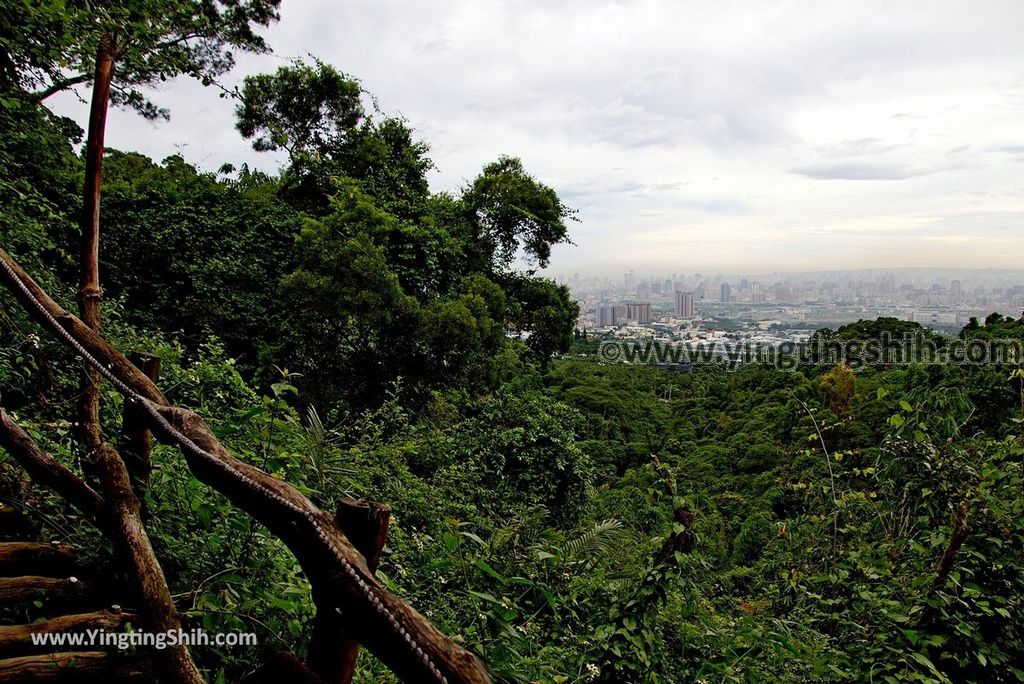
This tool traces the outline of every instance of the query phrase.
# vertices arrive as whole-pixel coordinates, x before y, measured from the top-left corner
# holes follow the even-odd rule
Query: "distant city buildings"
[[[616,325],[618,320],[617,313],[617,306],[604,305],[597,307],[595,319],[596,325],[600,327],[607,327]]]
[[[694,293],[690,291],[675,291],[675,313],[676,317],[684,319],[690,319],[694,317]]]
[[[563,279],[581,306],[580,328],[621,328],[641,325],[656,334],[689,334],[700,327],[699,320],[714,329],[716,317],[724,319],[730,326],[759,325],[764,321],[780,321],[786,329],[834,327],[859,320],[889,316],[936,326],[953,333],[973,316],[982,320],[992,311],[1019,318],[1024,307],[1024,271],[1007,271],[922,269],[842,271],[726,277],[720,274],[628,271],[612,275],[591,276],[571,272]],[[620,329],[618,335],[632,334]]]
[[[652,323],[651,302],[632,302],[627,305],[627,311],[626,318],[630,321],[643,325]]]

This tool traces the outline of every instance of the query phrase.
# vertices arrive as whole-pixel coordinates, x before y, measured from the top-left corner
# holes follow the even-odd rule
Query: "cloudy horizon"
[[[958,2],[702,3],[663,0],[547,3],[451,2],[439,7],[393,1],[337,3],[283,0],[281,21],[264,32],[275,54],[242,57],[225,85],[312,54],[360,80],[387,114],[401,114],[431,146],[433,190],[456,190],[500,154],[514,155],[580,213],[570,232],[576,244],[555,249],[551,272],[644,269],[679,271],[759,272],[912,267],[1016,268],[1024,246],[1024,67],[1024,5],[1010,1]],[[225,162],[276,171],[285,161],[282,154],[255,153],[234,129],[233,103],[194,82],[177,81],[152,96],[171,111],[171,120],[153,125],[126,111],[111,112],[107,146],[140,152],[158,160],[175,153],[213,170]],[[87,106],[68,93],[47,104],[84,123]]]

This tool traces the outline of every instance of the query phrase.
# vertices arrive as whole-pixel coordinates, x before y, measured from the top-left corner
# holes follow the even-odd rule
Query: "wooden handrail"
[[[0,248],[0,278],[37,321],[80,354],[90,364],[102,372],[129,401],[139,401],[150,418],[150,429],[162,441],[180,448],[193,474],[264,525],[293,552],[314,588],[314,596],[320,610],[342,609],[360,623],[359,641],[404,681],[479,684],[492,682],[481,660],[437,629],[407,603],[384,590],[367,567],[363,556],[355,549],[331,515],[324,513],[292,486],[240,460],[223,447],[199,414],[169,404],[155,384],[106,340],[52,300],[6,252]]]

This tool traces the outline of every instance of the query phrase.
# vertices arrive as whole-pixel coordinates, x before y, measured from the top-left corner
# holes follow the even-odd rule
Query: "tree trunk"
[[[968,520],[968,513],[964,503],[957,503],[953,514],[951,535],[947,546],[936,568],[936,575],[930,587],[929,594],[934,593],[944,585],[955,564],[959,551],[971,530]]]
[[[140,504],[131,487],[128,472],[117,450],[103,442],[99,414],[99,372],[87,365],[79,405],[79,429],[83,445],[104,485],[109,523],[109,535],[119,547],[137,583],[136,589],[142,604],[141,616],[144,626],[152,632],[178,630],[180,623],[162,572],[140,518]],[[118,41],[114,34],[108,32],[101,35],[97,52],[85,158],[85,174],[81,228],[80,280],[78,298],[82,322],[93,332],[99,332],[102,291],[100,287],[98,258],[100,223],[100,212],[105,128]],[[157,653],[165,681],[197,684],[204,681],[185,647],[180,645]]]
[[[83,204],[80,224],[81,234],[80,277],[78,299],[82,321],[91,329],[98,332],[100,328],[100,302],[103,294],[100,287],[98,259],[100,204],[106,120],[117,45],[117,38],[112,33],[104,33],[100,38],[97,52],[85,158],[85,177],[83,191]],[[87,366],[79,402],[79,429],[83,447],[92,455],[102,442],[99,423],[99,374]]]

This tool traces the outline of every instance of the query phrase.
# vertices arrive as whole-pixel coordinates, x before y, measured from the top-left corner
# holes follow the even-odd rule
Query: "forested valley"
[[[102,336],[120,351],[158,356],[160,388],[170,403],[197,412],[232,455],[292,487],[327,512],[345,497],[389,505],[392,516],[376,580],[481,662],[498,682],[1008,682],[1024,680],[1024,373],[1019,365],[910,364],[863,367],[809,362],[789,371],[754,362],[732,370],[712,362],[682,372],[652,365],[609,363],[597,352],[601,339],[576,328],[579,310],[566,287],[543,275],[553,246],[571,242],[575,213],[514,154],[481,162],[481,172],[454,193],[430,191],[430,147],[403,119],[378,110],[355,76],[312,58],[248,77],[236,93],[236,120],[211,122],[289,160],[277,174],[107,148],[103,154],[98,263],[102,294]],[[141,500],[142,519],[183,627],[257,633],[257,647],[190,649],[197,667],[209,682],[243,681],[276,652],[306,659],[316,609],[307,574],[283,541],[187,468],[177,447],[157,439]],[[63,3],[5,2],[0,41],[0,247],[64,309],[77,312],[87,131],[48,110],[46,89],[79,63],[89,79],[101,32]],[[43,451],[99,491],[103,486],[81,435],[82,361],[6,288],[0,290],[0,407]],[[155,119],[164,115],[140,87],[181,73],[213,82],[231,63],[224,50],[265,50],[251,30],[274,19],[276,2],[216,3],[222,22],[200,47],[174,51],[210,27],[173,25],[193,3],[144,2],[147,12],[164,10],[169,25],[143,28],[133,12],[111,13],[127,46],[115,64],[112,103]],[[65,499],[30,478],[9,449],[0,449],[0,502],[27,520],[36,538],[74,546],[83,565],[107,569],[95,582],[108,593],[131,583],[114,541]],[[879,318],[818,335],[861,340],[909,330],[942,346],[944,338],[920,326]],[[99,426],[116,443],[128,399],[105,379],[98,394]],[[962,338],[1024,339],[1024,322],[995,315],[964,328]],[[391,669],[363,648],[356,663],[355,682],[397,681]],[[38,620],[40,604],[0,604],[0,625]]]

